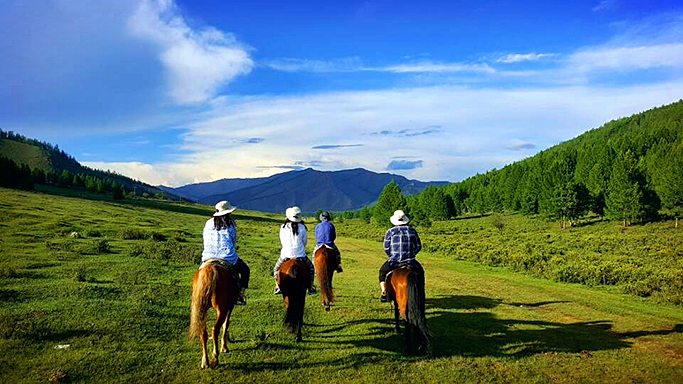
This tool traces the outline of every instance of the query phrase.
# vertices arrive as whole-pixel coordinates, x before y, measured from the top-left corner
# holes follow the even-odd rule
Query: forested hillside
[[[532,157],[444,187],[443,192],[452,200],[456,214],[467,212],[480,213],[495,211],[517,211],[527,214],[541,214],[552,219],[558,219],[563,227],[570,225],[586,213],[591,212],[621,222],[625,227],[631,223],[656,218],[663,214],[678,218],[683,212],[683,100],[672,104],[610,122],[599,128],[591,130],[575,138],[545,150]],[[435,210],[425,209],[428,213]]]
[[[0,186],[27,189],[32,189],[35,184],[54,185],[67,188],[83,188],[98,193],[111,193],[117,199],[122,198],[126,195],[154,196],[161,197],[168,193],[149,185],[117,173],[98,170],[83,166],[71,156],[62,150],[58,146],[25,137],[17,133],[0,130],[0,170],[2,174],[0,181]],[[177,200],[177,196],[169,195]]]

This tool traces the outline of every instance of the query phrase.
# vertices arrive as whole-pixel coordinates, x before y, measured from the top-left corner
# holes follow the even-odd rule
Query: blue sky
[[[3,1],[0,16],[0,128],[55,143],[86,165],[117,171],[153,184],[180,185],[229,177],[258,177],[310,166],[324,171],[360,167],[379,172],[393,172],[417,179],[454,181],[527,157],[606,122],[683,98],[683,5],[675,1],[634,1],[612,0],[560,2],[478,1],[360,1],[332,2],[119,0],[90,2],[69,0],[33,1]]]

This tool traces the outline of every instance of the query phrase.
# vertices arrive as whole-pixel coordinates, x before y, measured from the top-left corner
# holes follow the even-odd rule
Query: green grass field
[[[337,299],[330,312],[324,312],[317,296],[309,296],[305,315],[304,342],[299,344],[281,328],[284,309],[281,297],[272,295],[273,282],[270,272],[279,252],[278,231],[280,216],[238,211],[239,254],[251,266],[252,278],[247,307],[237,307],[232,317],[230,353],[221,355],[221,364],[217,369],[200,370],[200,345],[188,343],[190,283],[201,251],[201,230],[212,210],[207,207],[146,201],[110,202],[0,189],[0,376],[7,382],[247,382],[566,382],[683,382],[683,307],[623,293],[622,286],[589,286],[554,281],[526,268],[524,274],[471,261],[457,252],[482,252],[508,249],[508,256],[535,239],[535,230],[551,233],[544,222],[510,217],[503,232],[485,234],[491,227],[488,217],[437,224],[424,232],[425,251],[418,256],[425,266],[427,283],[427,322],[434,336],[433,357],[404,356],[402,338],[394,333],[392,311],[378,300],[377,271],[384,258],[380,242],[367,235],[378,231],[357,222],[337,223],[345,272],[334,277]],[[603,233],[605,240],[613,236],[599,224],[551,235],[556,255],[578,253],[587,230]],[[676,236],[657,230],[648,235],[677,249]],[[596,258],[595,245],[613,240],[585,241],[586,253]],[[452,250],[440,250],[436,243],[454,243]],[[526,238],[511,229],[514,225],[527,232]],[[666,261],[665,268],[677,268],[676,262]],[[76,230],[82,238],[69,237]],[[650,231],[649,226],[634,231]]]

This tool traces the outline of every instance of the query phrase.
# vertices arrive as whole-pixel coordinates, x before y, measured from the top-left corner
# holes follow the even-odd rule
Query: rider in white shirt
[[[285,224],[281,225],[279,235],[282,246],[280,256],[274,268],[273,275],[276,280],[275,294],[281,294],[280,290],[277,286],[277,277],[281,264],[286,261],[293,258],[300,258],[304,260],[309,264],[311,279],[313,279],[315,270],[312,261],[307,257],[305,249],[307,242],[307,228],[300,217],[301,211],[299,207],[291,207],[286,210],[286,219]],[[308,293],[315,293],[316,290],[311,281],[311,287]]]

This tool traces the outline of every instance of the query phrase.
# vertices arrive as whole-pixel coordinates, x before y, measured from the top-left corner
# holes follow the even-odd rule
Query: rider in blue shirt
[[[336,239],[336,231],[334,226],[331,222],[331,218],[329,212],[326,211],[321,213],[319,217],[321,221],[315,228],[316,245],[314,250],[314,254],[321,247],[326,245],[333,249],[335,252],[337,260],[337,267],[336,271],[339,273],[344,271],[341,266],[341,256],[338,248],[334,242]]]

